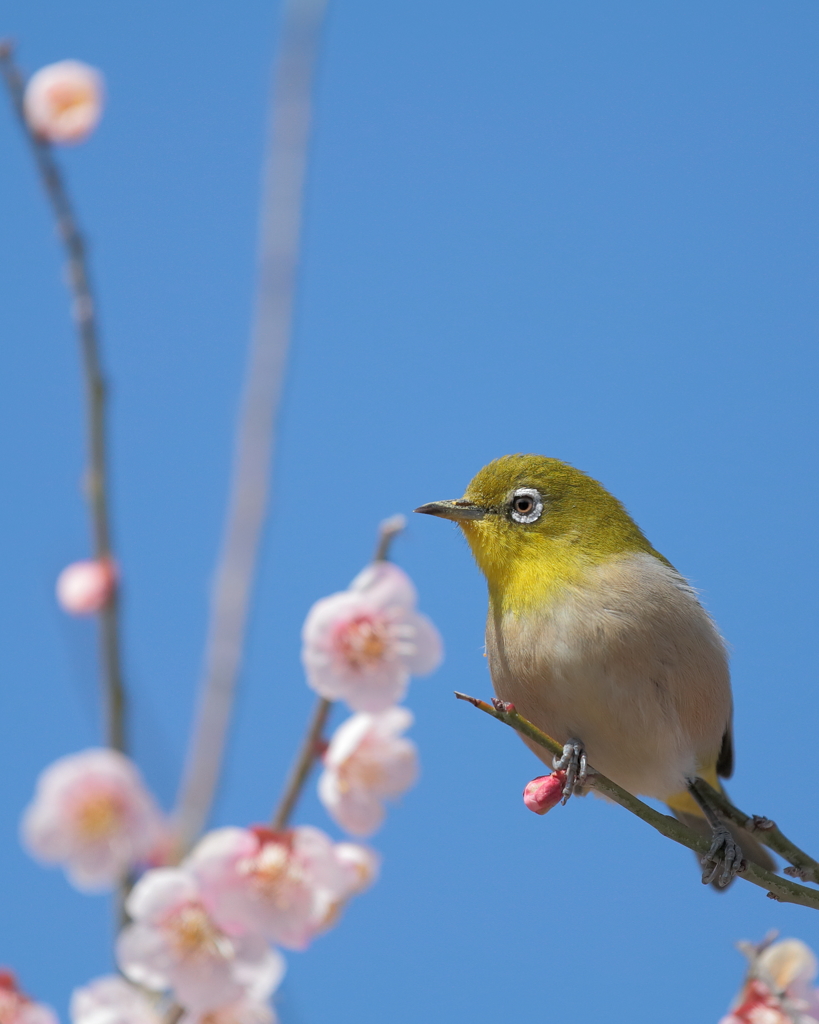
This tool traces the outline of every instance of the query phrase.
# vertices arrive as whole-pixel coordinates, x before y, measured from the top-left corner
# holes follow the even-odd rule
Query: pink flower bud
[[[24,113],[29,127],[34,134],[51,143],[72,144],[81,142],[94,130],[101,116],[103,92],[103,77],[93,68],[79,61],[65,60],[42,68],[32,76],[27,85],[24,97]]]
[[[525,788],[523,792],[524,804],[532,811],[540,815],[545,814],[560,802],[566,780],[566,771],[557,771],[551,774],[533,779]]]
[[[58,577],[56,584],[56,594],[58,602],[65,612],[75,615],[91,615],[103,609],[110,601],[116,585],[116,571],[112,562],[104,560],[88,560],[73,563],[65,568]]]

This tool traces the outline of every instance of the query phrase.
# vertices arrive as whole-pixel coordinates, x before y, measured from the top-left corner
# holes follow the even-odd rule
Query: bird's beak
[[[487,513],[487,509],[465,499],[458,499],[428,503],[415,509],[414,512],[432,515],[457,521],[482,519]]]

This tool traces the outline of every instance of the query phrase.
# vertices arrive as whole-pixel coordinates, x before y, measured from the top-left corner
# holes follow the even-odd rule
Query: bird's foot
[[[573,739],[564,744],[562,756],[553,758],[553,768],[557,771],[566,771],[566,776],[561,803],[565,805],[573,793],[580,792],[588,779],[588,767],[585,749],[581,741]]]
[[[717,825],[713,827],[711,848],[701,861],[703,869],[702,880],[703,884],[708,884],[715,881],[720,888],[727,887],[739,871],[743,870],[746,865],[741,848],[735,840],[725,825]]]

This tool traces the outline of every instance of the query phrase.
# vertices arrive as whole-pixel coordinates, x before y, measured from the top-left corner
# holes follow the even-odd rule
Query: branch
[[[627,809],[668,838],[690,849],[702,857],[710,847],[709,841],[672,817],[659,812],[630,794],[604,775],[589,769],[589,783],[610,799]],[[748,861],[738,876],[768,891],[769,897],[778,901],[819,909],[819,891],[784,879]],[[464,700],[519,732],[554,754],[561,755],[564,747],[517,713],[512,706],[499,701],[493,706],[477,698],[456,692],[455,696],[460,700]],[[748,820],[746,815],[741,823],[744,828]]]
[[[13,58],[13,44],[8,40],[0,43],[0,67],[16,112],[35,159],[42,183],[56,220],[57,231],[67,254],[68,281],[73,300],[73,314],[80,344],[85,382],[88,464],[85,487],[92,527],[94,554],[97,561],[113,562],[110,527],[107,464],[106,383],[101,369],[99,335],[94,302],[87,262],[86,247],[61,174],[50,145],[35,135],[28,126],[23,109],[25,81]],[[126,751],[126,704],[121,665],[118,593],[115,585],[110,598],[100,613],[100,636],[103,696],[105,712],[107,745],[119,751]]]
[[[315,761],[320,756],[322,749],[322,735],[333,702],[320,697],[313,711],[303,743],[289,776],[278,807],[271,821],[271,827],[278,832],[286,828]]]
[[[703,779],[698,778],[694,781],[696,788],[719,809],[723,816],[756,836],[759,841],[788,861],[792,868],[785,868],[785,873],[804,880],[819,883],[819,863],[790,841],[770,819],[756,815],[749,816],[732,804],[725,793],[715,790]]]
[[[249,609],[268,501],[275,426],[291,332],[302,214],[303,188],[311,119],[311,100],[317,51],[327,0],[286,0],[271,111],[271,142],[265,175],[256,305],[250,357],[235,446],[232,481],[225,531],[211,596],[210,619],[199,702],[177,805],[177,817],[183,848],[188,848],[205,827],[218,783],[242,660]]]
[[[384,561],[388,560],[391,546],[395,538],[406,528],[406,517],[400,513],[382,521],[379,527],[378,539],[373,557],[373,562]]]

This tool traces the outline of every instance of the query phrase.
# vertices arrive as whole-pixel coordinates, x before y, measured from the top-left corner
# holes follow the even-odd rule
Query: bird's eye
[[[543,503],[541,495],[535,488],[519,488],[513,494],[510,502],[512,519],[521,523],[531,523],[540,518],[543,510]]]

